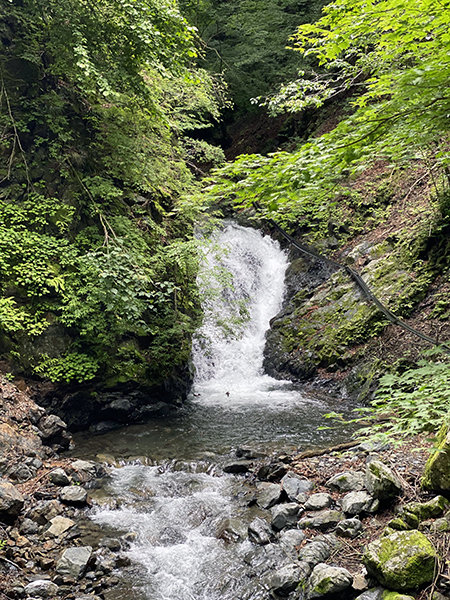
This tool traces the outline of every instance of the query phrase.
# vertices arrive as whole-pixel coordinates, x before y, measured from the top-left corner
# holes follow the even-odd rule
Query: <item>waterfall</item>
[[[228,222],[213,238],[209,244],[198,280],[203,296],[204,323],[195,336],[192,355],[196,372],[193,392],[200,402],[225,402],[231,405],[235,404],[265,402],[272,391],[278,390],[277,398],[287,399],[282,389],[288,382],[279,382],[264,374],[262,366],[265,336],[270,320],[281,308],[284,290],[284,276],[288,263],[286,255],[275,241],[256,230]]]

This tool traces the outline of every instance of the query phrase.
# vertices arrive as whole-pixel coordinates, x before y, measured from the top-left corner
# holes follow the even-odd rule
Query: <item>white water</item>
[[[298,394],[283,389],[291,382],[280,382],[264,374],[262,366],[266,332],[271,319],[281,308],[284,291],[284,277],[288,262],[285,254],[274,240],[256,230],[229,223],[216,236],[205,261],[199,280],[206,281],[206,286],[214,284],[214,272],[231,274],[230,281],[221,286],[220,281],[215,283],[219,293],[211,298],[207,294],[203,303],[205,317],[203,325],[195,337],[193,347],[193,357],[196,373],[193,391],[198,403],[214,403],[232,406],[251,404],[266,404],[270,406],[298,398]],[[246,311],[247,316],[236,323],[240,307]]]
[[[258,558],[249,561],[247,556],[252,547],[249,540],[227,544],[216,536],[224,517],[238,516],[246,526],[255,515],[238,497],[243,491],[242,479],[221,473],[220,465],[229,458],[232,446],[246,443],[260,448],[280,450],[290,445],[309,445],[319,440],[316,428],[327,408],[324,404],[307,398],[287,382],[276,381],[262,372],[264,337],[270,320],[280,309],[283,297],[283,283],[287,260],[277,243],[254,230],[229,223],[215,237],[214,244],[222,249],[219,253],[210,249],[202,275],[225,268],[232,276],[215,297],[205,296],[205,321],[194,342],[193,358],[196,369],[195,383],[190,406],[176,418],[126,430],[122,435],[115,433],[97,439],[97,451],[109,451],[117,457],[143,453],[157,462],[157,467],[134,464],[115,470],[107,492],[121,502],[121,508],[98,508],[92,518],[98,522],[122,532],[134,531],[138,536],[129,553],[135,564],[140,565],[140,575],[131,583],[135,590],[131,595],[152,600],[262,600],[268,597],[263,582],[263,573],[271,564],[260,547]],[[245,300],[248,319],[236,324],[236,310]],[[127,591],[124,596],[116,595],[117,599],[131,597]]]

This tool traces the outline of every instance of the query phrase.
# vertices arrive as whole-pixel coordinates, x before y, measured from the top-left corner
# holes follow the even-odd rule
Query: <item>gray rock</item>
[[[355,599],[356,600],[382,600],[383,596],[385,592],[385,588],[379,587],[375,588],[373,588],[368,590],[364,592]]]
[[[43,440],[49,440],[52,438],[57,437],[68,428],[65,422],[61,420],[58,416],[54,415],[44,415],[40,420],[39,424],[39,428],[42,434]]]
[[[248,533],[249,539],[253,542],[257,544],[263,545],[267,544],[271,541],[273,537],[273,533],[270,527],[266,521],[260,517],[256,517],[248,526]]]
[[[36,469],[24,464],[17,465],[13,466],[13,468],[8,471],[8,475],[10,478],[19,482],[23,482],[27,481],[36,475]]]
[[[264,482],[260,482],[257,486],[257,499],[256,501],[259,506],[264,509],[268,509],[278,503],[280,499],[282,491],[281,485],[274,483]]]
[[[81,481],[87,481],[96,477],[101,477],[106,473],[105,468],[101,465],[93,461],[79,460],[75,460],[71,465],[72,470],[78,474]]]
[[[227,463],[223,466],[223,470],[225,473],[238,474],[242,474],[248,472],[253,464],[252,461],[246,460],[234,460],[236,461],[231,461]]]
[[[34,534],[38,532],[39,528],[38,524],[34,521],[28,518],[25,518],[21,524],[19,530],[22,535],[30,535]]]
[[[357,515],[364,512],[367,513],[374,513],[379,507],[379,501],[365,491],[353,491],[345,495],[340,502],[341,507],[344,513],[351,515]]]
[[[244,562],[250,566],[257,576],[265,576],[268,571],[278,569],[292,562],[286,555],[281,547],[277,544],[271,543],[263,546],[257,546],[244,555]]]
[[[365,482],[366,482],[366,486],[370,494],[381,501],[387,501],[397,496],[402,493],[402,484],[398,477],[394,474],[392,470],[379,460],[373,460],[367,464]]]
[[[323,562],[327,560],[331,554],[331,549],[330,545],[323,541],[312,541],[304,546],[298,553],[298,560],[306,562],[312,566],[316,565]]]
[[[66,486],[70,485],[70,480],[65,471],[61,468],[57,468],[50,472],[48,476],[51,483],[58,486]]]
[[[306,501],[306,494],[312,490],[313,486],[312,482],[297,475],[293,473],[288,473],[281,479],[281,484],[290,501],[302,503]]]
[[[376,452],[380,452],[390,449],[390,444],[386,441],[372,441],[368,440],[368,441],[362,443],[356,448],[359,450],[367,453]]]
[[[0,519],[4,519],[8,521],[15,519],[21,511],[24,505],[24,498],[14,485],[4,479],[0,479]]]
[[[356,518],[346,519],[340,522],[337,526],[335,531],[336,535],[346,538],[350,538],[352,539],[358,536],[361,531],[363,530],[363,526],[360,520]]]
[[[298,549],[305,538],[305,534],[301,531],[297,529],[288,529],[280,532],[279,537],[279,543],[285,552],[292,557],[297,558]]]
[[[286,474],[287,470],[285,464],[278,462],[270,462],[272,463],[262,465],[257,471],[256,476],[257,474],[258,479],[265,481],[278,481]]]
[[[46,530],[45,534],[54,537],[58,537],[62,535],[75,525],[75,522],[68,518],[60,516],[56,516],[50,520],[51,526]]]
[[[244,523],[240,520],[236,518],[225,518],[220,524],[217,530],[217,537],[224,540],[226,542],[235,542],[243,540],[247,538],[248,532],[247,528]],[[116,540],[119,544],[119,550],[120,548],[120,542]]]
[[[308,563],[296,563],[294,564],[289,564],[282,567],[267,577],[266,584],[269,588],[271,592],[280,596],[288,596],[293,591],[303,582],[305,582],[311,571],[311,569]]]
[[[28,597],[49,598],[57,594],[59,589],[57,585],[51,581],[47,580],[35,580],[25,586],[25,592]]]
[[[271,509],[272,519],[271,523],[274,530],[279,531],[285,528],[290,528],[297,524],[298,519],[303,509],[296,503],[292,502],[293,503],[288,503],[276,505]]]
[[[27,511],[25,516],[41,525],[44,525],[54,517],[61,513],[63,511],[63,507],[61,503],[56,500],[45,500],[37,503],[31,510]]]
[[[365,480],[364,473],[359,471],[348,471],[339,473],[332,477],[326,482],[326,486],[331,489],[336,490],[342,492],[354,491],[358,491],[362,490],[365,486]]]
[[[332,497],[326,493],[317,493],[311,495],[308,499],[304,506],[305,510],[321,510],[330,507],[333,501]]]
[[[326,565],[325,563],[320,563],[314,567],[314,568],[308,583],[307,598],[309,599],[321,597],[330,594],[336,594],[348,588],[352,585],[353,579],[352,575],[344,568]]]
[[[82,505],[86,504],[87,498],[87,491],[83,487],[79,486],[69,486],[64,488],[63,488],[59,494],[59,497],[61,501],[67,504],[74,505]]]
[[[56,566],[56,572],[63,576],[76,580],[83,576],[86,570],[92,555],[92,547],[88,546],[83,547],[72,547],[64,551]]]
[[[343,512],[332,510],[324,510],[313,515],[302,518],[298,523],[298,527],[302,529],[309,528],[318,529],[322,531],[325,531],[334,527],[341,521],[345,519]]]

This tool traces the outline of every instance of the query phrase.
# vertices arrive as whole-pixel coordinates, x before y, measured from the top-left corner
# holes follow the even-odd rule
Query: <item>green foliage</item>
[[[414,366],[396,372],[388,373],[381,377],[374,400],[372,400],[369,407],[361,408],[356,411],[361,415],[350,422],[360,424],[357,435],[370,438],[388,436],[390,440],[399,440],[425,432],[434,432],[439,429],[444,419],[448,419],[450,412],[450,397],[448,393],[450,386],[450,359],[448,354],[438,347],[424,353],[424,357]],[[340,415],[331,412],[328,417],[343,419]]]
[[[205,56],[204,63],[209,72],[224,73],[237,113],[248,113],[251,109],[251,98],[271,93],[282,81],[295,75],[300,66],[308,62],[286,48],[289,38],[299,24],[317,19],[326,0],[273,0],[269,2],[262,0],[235,0],[228,2],[217,0],[183,0],[180,4],[190,20],[196,25],[205,44]]]
[[[42,359],[34,369],[35,373],[44,375],[48,379],[53,382],[81,382],[90,380],[94,378],[99,368],[99,364],[91,357],[85,354],[73,353],[68,353],[58,358],[51,358],[42,354]]]
[[[450,98],[446,92],[450,72],[449,35],[449,1],[423,0],[412,4],[395,0],[384,0],[368,3],[364,0],[341,0],[328,6],[323,17],[315,24],[302,25],[294,37],[295,48],[303,55],[316,60],[320,70],[327,70],[324,76],[318,71],[302,77],[297,88],[292,84],[268,102],[273,112],[301,110],[309,106],[317,107],[338,94],[354,92],[352,112],[331,131],[310,140],[294,152],[277,152],[267,156],[245,155],[215,173],[206,190],[212,201],[232,199],[239,206],[249,206],[258,201],[265,213],[284,225],[324,226],[328,213],[350,192],[343,182],[356,176],[380,158],[390,164],[401,164],[429,157],[444,171],[449,164],[447,119]]]
[[[159,382],[189,357],[190,337],[200,317],[195,282],[198,260],[192,225],[202,212],[201,203],[180,202],[181,195],[194,190],[195,180],[189,166],[195,141],[190,146],[185,140],[219,118],[225,88],[222,82],[197,66],[198,40],[195,29],[187,23],[172,0],[44,0],[7,1],[0,13],[0,33],[3,43],[0,55],[0,225],[0,353],[18,369],[60,382],[82,382],[98,377],[110,381]],[[202,142],[201,153],[219,163],[220,152]]]

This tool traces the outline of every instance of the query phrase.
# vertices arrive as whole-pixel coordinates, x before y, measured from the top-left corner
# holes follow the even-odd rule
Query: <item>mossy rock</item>
[[[433,580],[437,555],[436,550],[425,535],[417,531],[400,531],[381,538],[369,544],[366,549],[363,556],[363,562],[369,574],[376,578],[380,584],[392,590],[400,591],[418,588],[423,585],[429,583]]]
[[[409,530],[413,528],[401,518],[397,517],[388,522],[386,525],[392,529],[399,531],[405,531]]]
[[[438,446],[436,450],[430,457],[425,465],[424,474],[422,481],[422,486],[427,489],[437,490],[441,491],[450,492],[450,429],[448,419],[442,426],[438,434],[437,439]]]
[[[383,593],[381,600],[413,600],[415,599],[411,596],[402,594],[397,592],[389,591],[388,590]]]
[[[416,502],[405,504],[401,513],[409,513],[416,516],[420,522],[429,519],[441,516],[450,506],[450,502],[444,497],[439,495],[427,502],[422,503]]]

